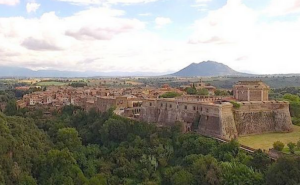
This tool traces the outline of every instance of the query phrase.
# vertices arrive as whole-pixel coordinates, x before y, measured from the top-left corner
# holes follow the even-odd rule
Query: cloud
[[[109,4],[131,4],[144,3],[148,3],[157,1],[159,0],[56,0],[59,1],[68,2],[73,4],[80,5],[92,5]]]
[[[21,45],[27,48],[27,49],[39,51],[44,50],[51,50],[49,51],[61,50],[61,48],[60,48],[54,44],[49,41],[36,39],[31,37],[30,37],[26,39],[22,42],[22,44]]]
[[[40,5],[41,4],[36,3],[32,2],[34,3],[28,3],[27,2],[26,9],[28,13],[35,12],[39,9]]]
[[[119,10],[108,8],[90,8],[90,9],[79,12],[71,16],[62,18],[58,17],[54,12],[45,13],[39,18],[27,18],[18,17],[0,18],[0,39],[1,61],[1,65],[12,65],[28,67],[33,69],[42,68],[49,68],[62,69],[104,71],[126,69],[130,71],[138,70],[143,64],[137,64],[142,60],[144,56],[140,55],[144,42],[143,38],[150,38],[145,42],[154,42],[147,33],[143,34],[146,24],[136,19],[131,19],[123,18],[124,12]],[[89,61],[93,58],[102,60]],[[87,64],[77,63],[81,61]],[[125,56],[121,61],[121,56]]]
[[[195,0],[196,3],[204,3],[211,2],[213,0]]]
[[[168,24],[172,23],[171,19],[170,18],[162,17],[158,17],[155,19],[156,27],[159,28],[160,28]]]
[[[0,0],[0,6],[1,4],[5,5],[14,6],[18,4],[19,2],[19,0]]]
[[[189,42],[194,44],[199,43],[216,43],[237,42],[242,39],[248,34],[251,36],[252,34],[251,32],[257,19],[257,13],[242,4],[240,0],[228,0],[226,5],[220,9],[214,11],[210,11],[207,17],[204,18],[195,22],[194,27],[195,31]]]
[[[146,17],[148,16],[151,16],[153,14],[149,13],[142,13],[137,15],[141,16]]]
[[[295,21],[287,22],[283,21],[269,22],[265,22],[260,19],[261,12],[253,10],[243,4],[241,0],[228,0],[227,4],[221,8],[213,11],[210,11],[207,16],[196,21],[193,26],[194,32],[191,36],[188,42],[202,52],[202,56],[212,60],[220,61],[225,63],[237,70],[244,71],[246,70],[264,74],[269,73],[280,73],[297,72],[297,69],[293,69],[300,59],[297,53],[297,50],[300,46],[300,38],[299,34],[300,28],[300,19]]]
[[[92,8],[88,10],[80,12],[71,17],[65,19],[68,24],[65,34],[80,40],[85,39],[108,40],[112,39],[116,35],[123,33],[129,32],[133,30],[137,30],[142,29],[146,26],[144,23],[136,19],[118,18],[125,13],[122,11],[109,9],[107,8]]]
[[[280,16],[295,13],[300,13],[300,0],[272,0],[270,4],[266,9],[264,12],[271,16]]]
[[[207,7],[209,2],[213,1],[211,0],[195,0],[195,4],[191,5],[191,7],[195,8],[199,11],[204,12],[204,11],[208,11]]]
[[[60,17],[54,12],[45,13],[40,18],[4,17],[0,18],[0,49],[1,65],[10,65],[28,67],[32,69],[51,69],[85,71],[100,71],[104,72],[119,71],[135,72],[139,71],[150,72],[157,72],[176,71],[194,62],[200,62],[206,60],[211,60],[222,62],[239,71],[252,71],[258,73],[274,73],[299,72],[299,59],[300,38],[299,34],[300,26],[300,19],[292,21],[277,20],[270,23],[260,19],[263,14],[259,11],[255,11],[246,6],[239,0],[229,0],[225,6],[207,13],[204,17],[194,22],[194,24],[182,29],[193,29],[189,39],[165,39],[155,31],[146,28],[146,23],[140,20],[126,17],[126,12],[118,9],[110,8],[88,8],[70,16]]]

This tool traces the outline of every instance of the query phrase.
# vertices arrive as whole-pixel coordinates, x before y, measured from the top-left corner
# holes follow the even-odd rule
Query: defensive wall
[[[240,102],[240,107],[234,108],[232,104],[228,102],[220,102],[222,101],[212,102],[198,101],[196,102],[184,101],[176,99],[148,99],[143,101],[143,104],[140,111],[140,120],[157,124],[160,126],[170,126],[178,121],[184,123],[187,131],[188,131],[193,127],[194,131],[204,135],[212,136],[227,139],[232,139],[240,136],[270,132],[290,132],[292,124],[289,109],[289,104],[286,102],[273,102],[269,101],[265,102]]]

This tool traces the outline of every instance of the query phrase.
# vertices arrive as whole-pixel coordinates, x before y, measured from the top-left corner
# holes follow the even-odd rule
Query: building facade
[[[237,84],[233,86],[233,90],[234,98],[238,101],[268,101],[269,99],[268,92],[269,94],[270,87],[260,81],[241,81],[237,83]]]

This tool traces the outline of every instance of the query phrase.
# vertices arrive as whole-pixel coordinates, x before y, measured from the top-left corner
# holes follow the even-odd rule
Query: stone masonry
[[[289,102],[267,101],[268,97],[265,92],[269,87],[261,82],[250,82],[248,87],[246,82],[242,82],[239,86],[235,86],[234,93],[237,93],[243,89],[245,89],[246,95],[246,100],[237,102],[240,106],[234,108],[232,103],[220,100],[207,101],[207,98],[190,101],[182,98],[176,99],[148,99],[143,101],[140,114],[140,120],[148,122],[156,123],[161,126],[170,126],[177,121],[185,123],[186,129],[188,131],[193,127],[195,131],[201,134],[216,137],[227,139],[232,139],[241,136],[271,132],[290,132],[292,129],[292,123],[289,110]],[[256,101],[246,101],[254,99]]]

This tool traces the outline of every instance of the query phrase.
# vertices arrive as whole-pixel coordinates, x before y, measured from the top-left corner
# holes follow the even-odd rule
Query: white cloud
[[[211,0],[197,0],[194,2],[199,3],[205,3],[213,1]]]
[[[246,71],[252,71],[260,73],[276,73],[299,72],[300,66],[300,58],[298,48],[300,48],[300,18],[296,21],[290,21],[264,22],[259,19],[262,12],[254,11],[246,6],[239,0],[230,0],[225,6],[217,10],[208,12],[207,16],[196,21],[193,27],[194,32],[190,37],[189,42],[164,39],[146,29],[146,23],[136,19],[125,18],[125,11],[108,8],[91,8],[63,18],[59,17],[53,12],[45,13],[41,18],[24,18],[20,17],[0,18],[0,65],[12,65],[24,67],[29,67],[33,69],[48,68],[63,70],[86,70],[107,72],[112,71],[125,71],[132,72],[136,71],[155,72],[175,71],[188,65],[193,62],[200,62],[206,60],[212,60],[225,63],[237,70]],[[172,21],[158,21],[162,26]]]
[[[106,8],[92,8],[87,10],[79,12],[73,16],[62,18],[57,17],[54,12],[46,13],[40,18],[27,19],[19,17],[9,18],[0,18],[0,52],[2,65],[14,65],[35,68],[46,68],[84,70],[96,70],[100,71],[118,69],[123,69],[133,70],[138,69],[134,67],[130,69],[134,63],[140,63],[134,59],[127,64],[122,61],[128,61],[133,56],[123,57],[128,53],[138,53],[141,49],[141,45],[142,41],[136,41],[134,40],[143,38],[144,23],[138,20],[122,18],[123,11]],[[87,65],[83,64],[79,65],[78,62],[85,61],[91,58],[97,58],[92,64]],[[135,65],[141,67],[143,64]],[[131,45],[135,43],[138,45]]]
[[[149,13],[142,13],[137,15],[141,16],[146,17],[148,16],[151,16],[153,14]]]
[[[269,6],[266,8],[265,13],[266,13],[272,16],[278,16],[285,15],[293,13],[300,13],[300,0],[272,0]]]
[[[28,13],[35,12],[37,11],[40,6],[40,4],[32,2],[33,3],[27,3],[26,8],[26,9]]]
[[[206,11],[209,9],[206,8],[209,2],[213,1],[211,0],[195,0],[195,4],[191,5],[191,7],[195,8],[199,11],[203,11],[201,12]]]
[[[159,28],[160,28],[168,24],[172,23],[171,19],[170,18],[162,17],[157,17],[155,20],[156,27]]]
[[[270,22],[262,22],[258,19],[260,14],[244,5],[241,0],[229,0],[225,6],[217,10],[209,12],[208,16],[195,22],[194,27],[195,32],[191,37],[189,41],[190,44],[202,48],[203,54],[202,56],[212,60],[224,62],[239,70],[248,70],[259,73],[280,73],[297,72],[300,66],[298,62],[300,59],[296,48],[300,48],[300,37],[298,33],[300,32],[300,20],[293,22],[282,22],[278,21],[274,23]]]
[[[6,5],[13,6],[18,4],[19,2],[19,0],[0,0],[0,6],[1,4]]]
[[[159,0],[56,0],[59,1],[68,2],[73,4],[82,5],[91,5],[108,4],[129,4],[144,3],[148,3],[157,1]]]

